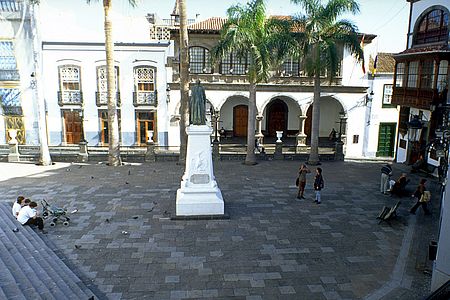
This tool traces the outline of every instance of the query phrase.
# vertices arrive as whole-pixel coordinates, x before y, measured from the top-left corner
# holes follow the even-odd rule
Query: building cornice
[[[296,85],[263,84],[258,84],[256,88],[257,92],[295,93],[314,93],[314,86]],[[237,83],[233,84],[227,83],[213,83],[201,82],[206,91],[224,91],[249,92],[249,83]],[[343,86],[329,85],[327,86],[321,86],[321,93],[349,93],[353,94],[360,93],[366,93],[369,86]],[[180,86],[180,82],[169,83],[169,85],[171,90],[179,90]],[[193,82],[190,84],[194,84]]]

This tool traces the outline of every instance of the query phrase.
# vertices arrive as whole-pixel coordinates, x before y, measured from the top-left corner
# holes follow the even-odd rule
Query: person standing
[[[12,212],[13,216],[17,219],[18,214],[23,205],[23,203],[25,199],[23,196],[19,196],[16,201],[13,205],[12,208]]]
[[[421,179],[419,184],[416,189],[416,190],[412,196],[418,199],[417,200],[416,204],[410,209],[410,214],[415,214],[415,213],[419,206],[422,206],[423,212],[424,210],[425,215],[429,215],[431,214],[427,207],[427,203],[429,202],[431,195],[429,191],[427,191],[425,184],[427,180],[425,179]]]
[[[385,164],[381,169],[381,177],[380,188],[380,192],[384,194],[388,194],[387,192],[389,189],[389,179],[392,174],[392,166],[391,168],[390,164]]]
[[[304,195],[304,192],[306,184],[306,174],[311,172],[309,169],[305,164],[302,164],[298,172],[298,191],[297,198],[300,199],[305,199],[303,195]]]
[[[324,180],[322,174],[322,170],[319,166],[317,169],[316,167],[316,173],[314,182],[315,198],[315,203],[320,204],[321,202],[321,189],[323,189],[324,185]]]
[[[38,216],[36,208],[37,207],[37,203],[33,201],[31,201],[28,206],[24,206],[19,212],[17,219],[22,225],[34,225],[38,226],[38,229],[45,233],[43,220],[42,218]]]

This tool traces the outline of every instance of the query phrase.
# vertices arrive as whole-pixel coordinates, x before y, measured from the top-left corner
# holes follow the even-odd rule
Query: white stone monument
[[[221,192],[214,177],[211,145],[210,138],[213,129],[207,125],[191,125],[186,128],[186,132],[188,136],[186,160],[186,168],[181,183],[181,188],[177,190],[176,205],[176,216],[196,216],[219,215],[224,215],[224,203]]]

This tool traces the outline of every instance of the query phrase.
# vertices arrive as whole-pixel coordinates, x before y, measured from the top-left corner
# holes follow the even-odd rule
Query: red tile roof
[[[377,54],[377,58],[376,73],[394,73],[395,67],[395,61],[392,53],[383,53],[381,52]],[[369,62],[369,69],[371,73],[373,73],[374,67],[374,58],[370,55]]]
[[[220,31],[227,19],[226,18],[216,17],[212,17],[210,18],[200,22],[189,25],[188,28],[189,31],[205,31],[207,32]]]
[[[417,47],[413,47],[405,50],[395,55],[395,57],[403,56],[418,55],[427,54],[431,54],[432,52],[437,53],[450,53],[450,50],[448,46],[444,43],[444,44],[431,45],[427,46]]]

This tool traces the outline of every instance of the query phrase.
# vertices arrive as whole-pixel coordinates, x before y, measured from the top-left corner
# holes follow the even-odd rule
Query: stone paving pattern
[[[35,200],[45,199],[53,204],[67,208],[69,212],[76,209],[69,227],[57,226],[48,229],[47,237],[76,268],[104,293],[108,299],[362,299],[381,291],[384,299],[420,299],[429,293],[430,276],[422,272],[430,268],[426,255],[428,241],[437,236],[438,204],[438,184],[430,178],[428,186],[433,190],[434,211],[432,216],[424,216],[420,208],[415,216],[409,215],[408,210],[414,203],[411,198],[403,198],[398,220],[380,224],[376,218],[383,205],[393,206],[398,199],[380,194],[379,189],[380,163],[326,162],[321,165],[324,171],[325,187],[322,193],[322,205],[313,203],[312,174],[308,175],[306,200],[297,200],[295,182],[299,161],[265,161],[253,166],[246,166],[238,161],[215,162],[215,175],[225,201],[225,211],[231,218],[227,220],[170,220],[175,214],[175,199],[185,167],[172,162],[129,164],[114,169],[102,164],[57,164],[42,171],[41,167],[29,165],[32,170],[25,176],[14,168],[14,164],[0,163],[0,201],[12,201],[19,195],[25,195]],[[406,249],[405,268],[395,272],[408,228],[413,231],[410,249]],[[412,190],[419,181],[419,175],[413,174],[408,188]],[[408,166],[394,164],[394,178]]]

